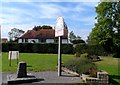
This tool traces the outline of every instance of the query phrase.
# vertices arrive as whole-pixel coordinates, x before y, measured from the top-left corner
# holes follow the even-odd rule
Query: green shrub
[[[66,68],[67,68],[80,74],[84,73],[88,73],[90,68],[91,68],[95,67],[96,69],[96,67],[94,63],[93,63],[89,60],[85,58],[75,58],[71,59],[67,61],[64,63]]]
[[[89,56],[88,53],[83,53],[85,54],[81,54],[81,57],[83,57],[87,58]]]
[[[79,52],[81,54],[86,53],[86,51],[87,47],[85,43],[79,43],[81,44],[76,44],[74,50],[75,52]]]
[[[76,52],[75,55],[75,57],[80,57],[80,53],[78,52]]]
[[[91,77],[97,77],[97,72],[101,71],[97,69],[98,68],[93,67],[89,69],[89,73]]]
[[[91,45],[87,44],[87,48],[86,52],[90,55],[105,55],[106,51],[104,49],[101,45],[89,44]]]
[[[73,53],[73,45],[71,44],[62,44],[62,53],[65,54]]]

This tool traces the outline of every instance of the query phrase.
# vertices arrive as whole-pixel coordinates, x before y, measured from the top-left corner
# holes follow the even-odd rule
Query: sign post
[[[57,37],[59,38],[59,42],[58,49],[58,76],[61,76],[61,70],[62,72],[61,65],[62,60],[61,57],[62,59],[61,48],[61,36]]]
[[[62,71],[61,66],[62,58],[61,49],[62,37],[64,34],[64,21],[63,17],[58,17],[56,22],[55,31],[55,37],[58,37],[59,41],[58,50],[58,76],[61,76],[61,69]]]
[[[16,59],[17,60],[17,64],[18,64],[19,52],[20,51],[9,51],[9,59],[8,57],[9,61],[10,59],[9,66],[11,66],[11,61],[12,59]]]

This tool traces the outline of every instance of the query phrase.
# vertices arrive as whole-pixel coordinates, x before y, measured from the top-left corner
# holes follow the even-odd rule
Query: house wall
[[[18,43],[22,43],[22,39],[18,39]]]
[[[68,40],[66,39],[62,39],[62,43],[68,43]]]
[[[38,42],[40,41],[37,39],[28,39],[28,42],[33,43],[34,40],[36,44]]]
[[[46,43],[54,43],[54,39],[46,39]]]
[[[39,41],[39,39],[32,39],[27,39],[27,41],[24,39],[18,39],[18,43],[26,42],[33,43],[33,40],[36,42],[34,43],[38,43]],[[46,43],[54,43],[56,41],[53,39],[46,39]],[[66,39],[62,39],[62,43],[68,43],[68,40]]]

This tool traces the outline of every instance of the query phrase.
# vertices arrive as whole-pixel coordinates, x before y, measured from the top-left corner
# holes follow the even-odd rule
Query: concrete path
[[[80,82],[80,77],[77,77],[67,73],[63,72],[62,71],[62,76],[60,77],[58,77],[57,71],[46,71],[42,72],[28,72],[28,73],[33,75],[34,76],[40,80],[38,82],[34,82],[31,84],[35,84],[36,85],[37,84],[44,83],[48,84],[46,83],[64,83],[62,84],[67,83],[80,83],[81,81]],[[9,75],[16,77],[16,73],[9,73],[3,72],[2,75],[2,81],[3,83],[7,83],[7,77],[8,75],[11,76]],[[23,84],[26,85],[28,84]]]

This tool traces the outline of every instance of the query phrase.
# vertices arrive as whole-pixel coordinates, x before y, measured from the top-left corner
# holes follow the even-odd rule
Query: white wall
[[[37,39],[32,39],[28,39],[28,42],[33,43],[33,40],[35,41],[35,43],[39,42],[39,40]]]
[[[46,43],[54,43],[54,39],[46,39]]]
[[[28,39],[28,42],[33,43],[33,41],[32,40],[36,41],[34,42],[36,43],[40,41],[38,39]],[[54,43],[54,39],[46,39],[46,43]],[[68,43],[67,40],[68,39],[62,39],[62,43]],[[18,39],[18,43],[22,43],[22,39]],[[23,39],[23,42],[25,42],[25,39]]]
[[[62,43],[68,43],[67,40],[68,39],[62,39]]]
[[[18,39],[18,43],[22,43],[22,39]]]

